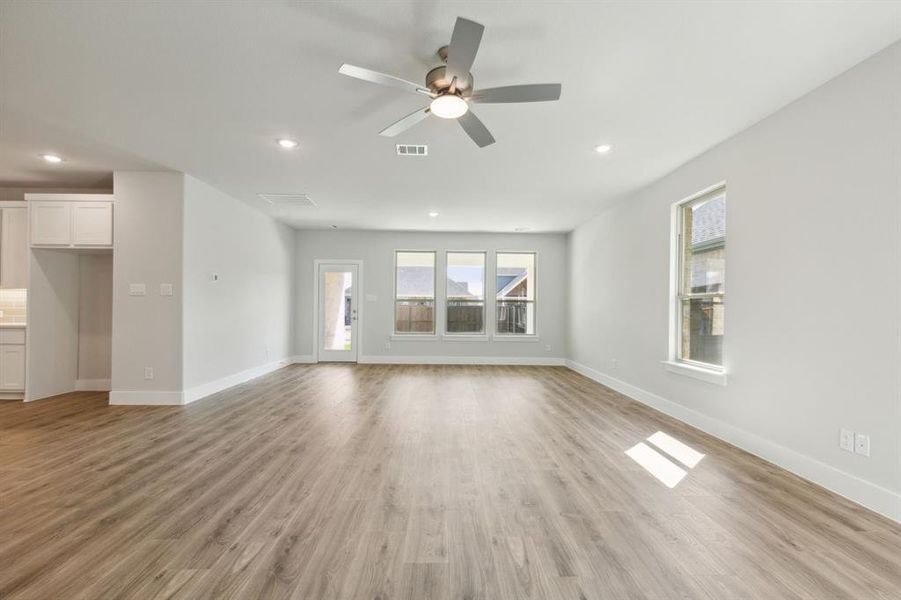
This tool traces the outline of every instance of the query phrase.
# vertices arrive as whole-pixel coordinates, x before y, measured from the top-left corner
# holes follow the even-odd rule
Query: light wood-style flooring
[[[77,393],[29,404],[0,402],[0,599],[294,598],[306,600],[545,599],[878,599],[901,598],[901,527],[746,453],[670,419],[566,369],[551,367],[324,365],[290,367],[185,407],[109,407],[104,393]],[[646,440],[659,431],[705,455],[672,489],[625,453],[641,442],[674,467],[680,462]]]

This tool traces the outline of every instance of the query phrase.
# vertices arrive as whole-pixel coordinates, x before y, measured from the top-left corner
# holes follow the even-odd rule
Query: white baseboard
[[[565,366],[565,359],[554,357],[497,357],[475,356],[409,356],[371,355],[360,357],[358,362],[364,364],[418,364],[441,365],[520,365],[543,366]]]
[[[276,361],[255,367],[212,381],[185,390],[183,394],[183,403],[187,404],[237,385],[264,375],[281,368],[293,362],[293,358]]]
[[[80,379],[76,381],[75,388],[76,391],[110,391],[110,379]]]
[[[296,355],[292,357],[291,362],[294,364],[313,364],[317,362],[313,355]]]
[[[184,396],[182,391],[158,391],[154,390],[138,391],[127,391],[111,391],[109,395],[109,405],[132,405],[179,406],[184,404]]]
[[[892,491],[867,481],[755,434],[689,408],[571,360],[566,360],[567,367],[591,379],[646,405],[740,448],[880,514],[901,523],[901,494]]]

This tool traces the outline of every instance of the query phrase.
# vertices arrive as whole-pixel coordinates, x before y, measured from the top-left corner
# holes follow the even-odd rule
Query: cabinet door
[[[72,202],[32,202],[30,206],[31,230],[31,245],[45,245],[68,246],[71,242],[71,227],[70,220]]]
[[[73,213],[73,245],[78,246],[112,246],[112,203],[106,202],[74,202],[72,207]]]
[[[0,390],[7,391],[19,391],[24,390],[25,384],[25,345],[2,345],[0,348]]]
[[[0,288],[27,288],[27,208],[21,208],[7,208],[0,210]]]

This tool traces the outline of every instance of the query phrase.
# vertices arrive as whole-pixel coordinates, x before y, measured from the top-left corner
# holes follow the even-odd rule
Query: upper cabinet
[[[90,196],[68,195],[55,199],[48,195],[40,195],[39,198],[29,196],[30,226],[30,246],[45,247],[92,248],[113,247],[113,203],[110,196]]]
[[[27,263],[28,244],[27,227],[27,208],[23,207],[0,208],[0,288],[26,288],[28,284]]]

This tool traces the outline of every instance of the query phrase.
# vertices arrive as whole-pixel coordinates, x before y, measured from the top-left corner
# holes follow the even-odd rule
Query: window
[[[723,360],[726,232],[726,188],[720,187],[713,191],[677,205],[675,213],[678,249],[676,268],[677,277],[674,303],[675,319],[673,335],[674,360],[714,370],[722,370]]]
[[[496,259],[496,333],[500,335],[535,335],[535,252],[498,252]]]
[[[435,334],[435,251],[398,251],[396,254],[395,333],[402,334]]]
[[[485,332],[484,320],[485,312],[485,252],[448,252],[446,270],[446,332],[450,334],[481,334]]]

